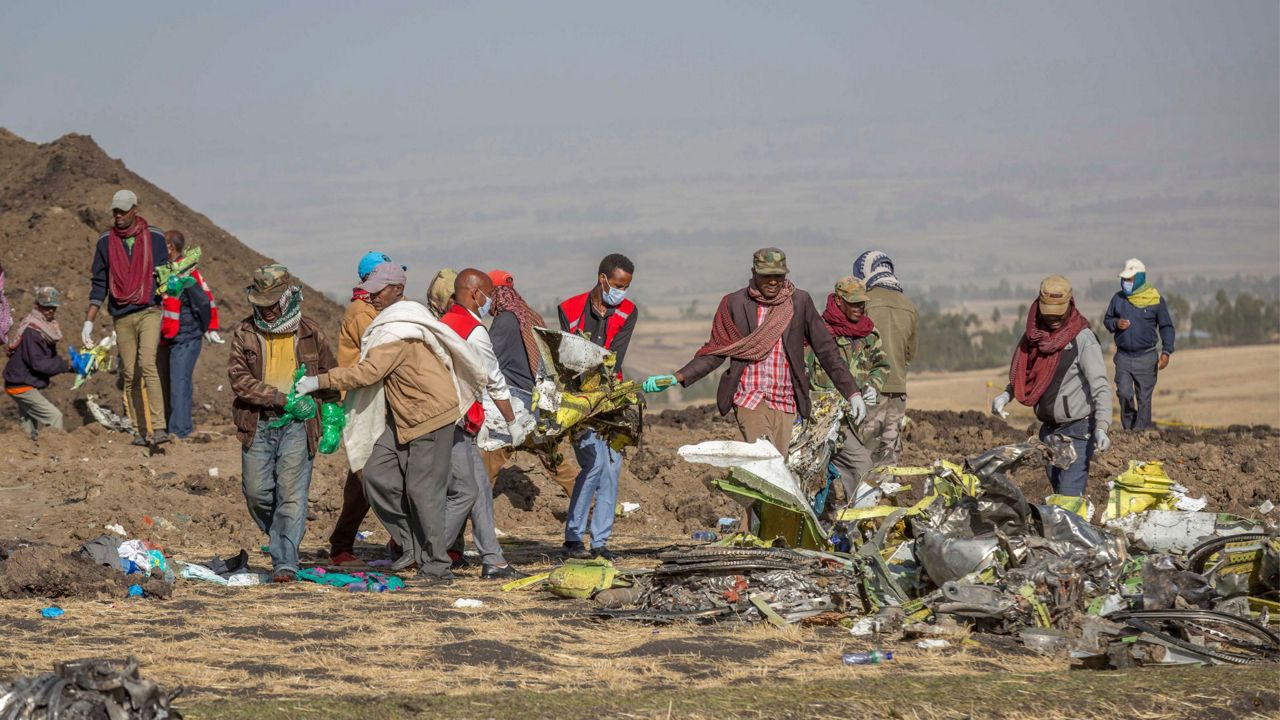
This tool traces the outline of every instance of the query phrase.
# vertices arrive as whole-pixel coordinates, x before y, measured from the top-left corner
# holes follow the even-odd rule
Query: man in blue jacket
[[[1174,350],[1175,330],[1167,304],[1156,289],[1147,282],[1145,265],[1135,258],[1127,261],[1120,275],[1121,289],[1112,298],[1104,318],[1104,325],[1114,336],[1116,346],[1115,363],[1115,382],[1120,403],[1122,427],[1127,430],[1143,430],[1152,426],[1151,403],[1158,372],[1165,369]]]

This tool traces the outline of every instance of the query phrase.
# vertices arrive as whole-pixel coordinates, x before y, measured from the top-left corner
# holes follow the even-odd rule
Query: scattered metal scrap
[[[114,720],[181,720],[182,714],[171,707],[172,700],[180,694],[181,689],[167,692],[153,681],[139,677],[137,660],[130,656],[126,661],[110,660],[84,660],[58,663],[53,672],[33,677],[16,679],[10,686],[0,682],[0,720],[85,720],[103,718]]]

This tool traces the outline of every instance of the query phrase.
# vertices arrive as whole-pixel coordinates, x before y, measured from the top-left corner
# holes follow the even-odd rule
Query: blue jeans
[[[587,529],[589,512],[590,524],[591,548],[599,548],[605,546],[611,534],[616,509],[619,479],[622,460],[621,454],[609,448],[605,441],[589,430],[574,446],[575,454],[581,470],[576,479],[571,497],[565,535],[565,543],[579,543]],[[594,512],[590,511],[594,500]]]
[[[168,349],[168,381],[169,391],[168,432],[180,438],[186,438],[193,430],[192,408],[193,400],[193,373],[202,348],[202,338],[198,336],[193,340],[169,344]]]
[[[305,532],[309,488],[312,472],[312,458],[309,452],[305,422],[292,422],[280,428],[269,428],[270,420],[260,419],[251,446],[242,450],[243,490],[250,514],[260,529],[268,535],[268,544],[274,570],[291,570],[296,572],[299,568],[299,547]]]
[[[1038,437],[1043,441],[1051,435],[1062,435],[1070,438],[1078,457],[1067,469],[1056,468],[1051,464],[1046,465],[1047,475],[1055,494],[1070,496],[1084,496],[1087,482],[1089,467],[1094,450],[1093,427],[1092,418],[1086,418],[1072,422],[1061,424],[1042,424]]]

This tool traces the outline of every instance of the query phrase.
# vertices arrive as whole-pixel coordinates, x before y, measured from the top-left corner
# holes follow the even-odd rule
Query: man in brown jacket
[[[717,405],[723,416],[733,409],[742,435],[747,442],[767,437],[783,456],[787,454],[796,414],[808,418],[810,408],[809,385],[805,361],[805,344],[810,345],[837,389],[852,405],[851,419],[856,425],[865,417],[866,407],[860,391],[846,365],[833,338],[809,296],[786,279],[788,271],[785,254],[777,248],[765,248],[754,252],[751,283],[747,287],[723,297],[715,315],[710,339],[684,367],[671,376],[654,376],[645,381],[646,392],[659,392],[673,380],[687,387],[717,369],[728,358],[730,369],[722,375],[717,393]]]
[[[246,293],[254,311],[234,331],[228,364],[228,376],[234,393],[233,416],[242,449],[243,490],[251,516],[268,538],[275,582],[292,582],[299,568],[298,549],[304,535],[313,459],[320,434],[318,417],[303,422],[289,421],[284,409],[296,370],[304,363],[309,371],[325,372],[336,364],[323,330],[301,315],[302,292],[283,265],[268,265],[258,268]]]
[[[452,538],[445,535],[445,508],[450,477],[454,424],[461,417],[459,395],[452,373],[425,342],[408,334],[399,337],[396,327],[376,335],[383,317],[397,317],[396,305],[402,302],[406,278],[403,267],[389,261],[377,266],[362,285],[379,315],[370,329],[369,346],[363,358],[351,368],[339,368],[299,381],[299,392],[328,389],[348,391],[382,384],[387,409],[386,422],[363,467],[365,497],[404,553],[390,567],[395,573],[416,566],[424,582],[448,584],[453,578],[447,549]],[[406,312],[406,322],[390,324],[421,327],[429,314],[423,306],[405,301],[406,306],[417,306],[417,318]]]

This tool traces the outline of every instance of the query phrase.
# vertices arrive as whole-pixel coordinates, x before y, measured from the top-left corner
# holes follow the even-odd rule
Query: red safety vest
[[[172,297],[166,294],[162,299],[161,307],[162,311],[161,332],[161,337],[166,340],[172,339],[179,332],[181,297]],[[192,270],[191,275],[196,281],[197,285],[205,292],[210,302],[210,310],[211,316],[209,330],[220,330],[218,311],[215,299],[209,287],[200,274],[198,270]]]
[[[441,322],[448,326],[463,339],[467,340],[472,332],[481,325],[480,321],[465,308],[458,304],[454,304],[441,318]],[[465,419],[464,428],[468,433],[476,434],[484,422],[485,415],[482,403],[477,401],[467,410]]]
[[[584,328],[590,293],[584,293],[565,300],[560,307],[568,323],[568,332],[578,334],[582,332]],[[630,315],[635,312],[637,306],[631,301],[625,298],[615,309],[606,321],[605,341],[603,346],[607,349],[612,349],[612,342],[625,324]]]

